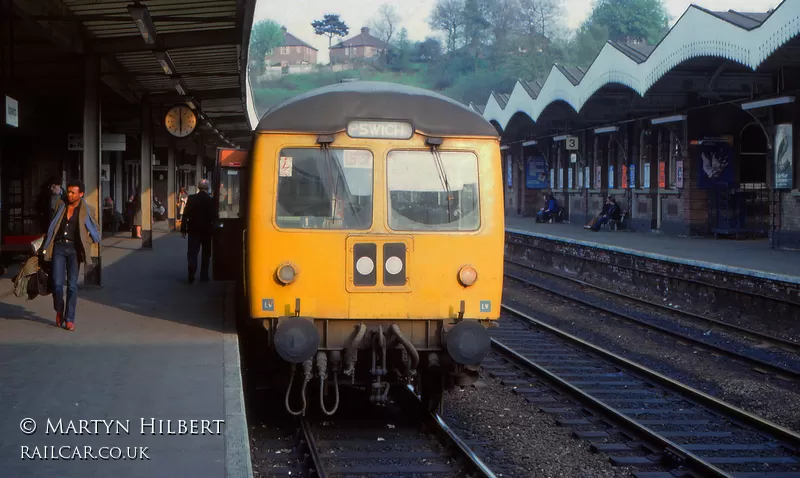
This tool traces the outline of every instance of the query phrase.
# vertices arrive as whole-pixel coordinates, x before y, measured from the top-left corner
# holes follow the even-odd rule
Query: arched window
[[[767,140],[763,130],[757,123],[750,123],[743,128],[740,134],[740,154],[739,181],[742,185],[749,184],[767,184]]]

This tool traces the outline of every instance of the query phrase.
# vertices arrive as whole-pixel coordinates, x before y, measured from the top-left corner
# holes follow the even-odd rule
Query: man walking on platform
[[[84,184],[77,179],[67,183],[66,201],[58,200],[42,248],[44,260],[51,263],[51,272],[53,284],[53,301],[56,314],[56,325],[61,328],[63,323],[68,331],[75,331],[74,325],[77,301],[78,276],[80,263],[88,264],[91,259],[91,245],[101,241],[101,236],[90,207],[84,200]],[[66,280],[67,286],[66,303],[65,305],[63,288]]]
[[[204,282],[209,280],[209,268],[214,219],[216,219],[217,213],[213,198],[209,195],[210,185],[209,180],[203,179],[198,184],[198,192],[188,197],[183,214],[181,228],[181,233],[184,238],[188,235],[187,257],[188,261],[188,282],[193,284],[197,267],[197,258],[202,246],[202,259],[200,269],[200,280]]]

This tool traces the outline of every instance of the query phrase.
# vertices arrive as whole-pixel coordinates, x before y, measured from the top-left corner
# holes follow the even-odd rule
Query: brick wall
[[[781,208],[780,227],[775,233],[773,240],[776,247],[783,249],[800,250],[800,196],[793,196],[789,191],[780,193]]]

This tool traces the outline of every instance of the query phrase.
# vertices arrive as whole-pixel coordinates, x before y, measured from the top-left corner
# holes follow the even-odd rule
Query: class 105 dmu
[[[246,321],[261,322],[270,370],[267,380],[284,394],[287,412],[302,415],[314,400],[326,414],[333,414],[338,406],[340,385],[364,391],[373,403],[385,404],[390,387],[412,385],[431,410],[439,406],[445,389],[475,382],[481,361],[490,347],[488,329],[499,317],[503,274],[504,206],[499,135],[493,126],[476,112],[448,98],[426,90],[388,83],[355,81],[317,89],[286,101],[264,113],[254,133],[252,146],[236,166],[219,163],[215,175],[226,194],[220,194],[220,214],[238,218],[240,227],[229,235],[239,239],[231,260],[240,261],[239,288]]]

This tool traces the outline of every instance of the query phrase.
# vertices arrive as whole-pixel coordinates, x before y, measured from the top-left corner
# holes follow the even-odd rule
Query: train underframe
[[[371,403],[380,406],[387,404],[389,391],[392,387],[412,385],[430,412],[439,408],[445,390],[474,383],[477,379],[480,363],[490,347],[490,340],[486,326],[478,321],[463,318],[443,320],[387,320],[315,319],[297,316],[263,320],[263,325],[269,331],[271,354],[275,359],[274,366],[289,374],[285,392],[285,406],[288,413],[295,415],[304,415],[310,403],[317,401],[324,414],[333,415],[338,408],[339,390],[342,386],[360,390],[367,394]]]

